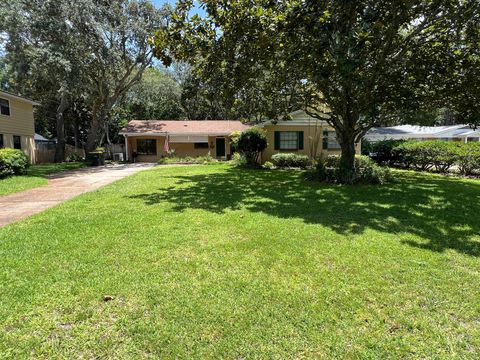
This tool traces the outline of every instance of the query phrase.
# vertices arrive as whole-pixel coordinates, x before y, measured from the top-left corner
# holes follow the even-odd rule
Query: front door
[[[225,138],[216,138],[216,157],[225,157]]]

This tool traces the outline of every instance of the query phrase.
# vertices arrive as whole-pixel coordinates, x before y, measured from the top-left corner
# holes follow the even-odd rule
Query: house
[[[125,138],[126,157],[128,161],[153,162],[166,155],[168,150],[173,150],[178,157],[207,155],[209,153],[214,157],[221,159],[227,159],[231,157],[230,135],[235,131],[243,131],[250,126],[235,120],[201,120],[197,121],[155,120],[132,120],[120,132]],[[289,114],[291,120],[273,120],[263,122],[257,125],[266,131],[268,146],[263,152],[261,159],[262,163],[271,159],[272,155],[279,153],[295,153],[307,155],[312,159],[322,155],[340,154],[341,150],[336,138],[335,130],[325,121],[312,118],[303,111],[299,110]],[[360,153],[360,144],[356,144],[357,153]]]
[[[374,142],[385,140],[406,140],[410,139],[423,140],[435,140],[458,141],[466,142],[471,141],[480,141],[480,130],[474,130],[467,125],[437,126],[430,127],[428,126],[400,125],[400,126],[372,128],[364,137],[367,141]]]
[[[342,149],[336,139],[336,131],[326,121],[317,119],[312,117],[302,110],[298,110],[289,114],[290,120],[266,121],[259,125],[266,131],[268,146],[262,153],[262,162],[269,161],[274,154],[279,153],[296,153],[306,155],[312,159],[326,155],[339,155]],[[357,153],[361,153],[360,144],[356,144],[356,149]]]
[[[35,133],[34,124],[34,106],[40,105],[39,103],[17,95],[4,91],[0,91],[0,148],[4,147],[9,148],[22,149],[29,157],[31,162],[35,164],[35,144],[34,137]]]
[[[125,147],[127,161],[154,162],[162,157],[167,155],[168,150],[173,150],[177,156],[181,157],[192,156],[200,156],[210,154],[214,157],[221,159],[227,159],[231,156],[230,136],[232,132],[246,130],[248,126],[239,121],[233,120],[199,120],[191,121],[169,120],[132,120],[120,132],[125,138]]]

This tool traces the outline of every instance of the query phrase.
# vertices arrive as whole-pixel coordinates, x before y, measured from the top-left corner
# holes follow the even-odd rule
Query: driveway
[[[103,186],[143,170],[153,167],[155,164],[151,164],[135,163],[137,164],[116,165],[101,167],[93,167],[64,172],[48,176],[48,184],[45,186],[24,191],[5,196],[0,196],[0,228],[5,226],[11,223],[41,212],[56,205],[81,194],[95,190]]]

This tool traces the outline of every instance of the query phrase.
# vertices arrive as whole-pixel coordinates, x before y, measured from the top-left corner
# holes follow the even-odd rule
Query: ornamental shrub
[[[456,148],[456,160],[455,162],[459,169],[459,172],[464,175],[471,175],[476,172],[476,173],[480,173],[480,142],[468,142],[470,143],[462,144]]]
[[[426,171],[434,170],[438,172],[446,172],[452,168],[452,166],[457,166],[460,173],[464,175],[470,175],[476,173],[480,173],[480,142],[470,142],[466,143],[460,142],[435,140],[427,141],[407,140],[409,141],[384,141],[371,144],[372,151],[369,156],[378,163]]]
[[[307,168],[311,163],[308,156],[299,154],[291,153],[279,153],[273,155],[271,159],[273,164],[277,167],[282,168]]]
[[[250,127],[241,133],[238,137],[235,142],[236,149],[240,153],[245,157],[247,165],[252,166],[259,166],[259,158],[262,151],[266,149],[267,145],[267,139],[264,131],[257,127]]]
[[[0,179],[8,176],[24,174],[29,166],[29,160],[23,151],[9,148],[0,149]]]
[[[377,164],[367,156],[356,156],[355,161],[355,172],[353,175],[352,184],[384,184],[393,181],[393,177],[390,171],[387,167],[382,167]],[[307,173],[307,177],[308,179],[331,183],[340,183],[342,174],[339,173],[340,169],[340,156],[335,155],[331,155],[326,158],[318,162],[315,169]]]

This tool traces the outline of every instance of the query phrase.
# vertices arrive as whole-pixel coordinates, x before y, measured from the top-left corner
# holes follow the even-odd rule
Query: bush
[[[387,167],[382,167],[376,164],[373,160],[366,156],[357,156],[355,159],[355,171],[350,183],[355,184],[384,184],[393,181],[393,177],[390,171]],[[331,155],[317,163],[316,168],[308,173],[307,174],[308,179],[331,183],[340,183],[343,175],[340,172],[340,156]]]
[[[264,163],[262,167],[265,169],[268,169],[269,170],[274,168],[275,167],[273,163],[269,161],[268,161]]]
[[[237,152],[235,152],[232,157],[232,161],[235,166],[242,167],[246,166],[247,164],[246,157],[241,154]]]
[[[305,168],[310,165],[310,161],[308,157],[309,156],[292,153],[280,153],[273,155],[271,159],[273,164],[277,167],[282,168]]]
[[[168,155],[159,159],[157,162],[159,164],[209,164],[216,163],[219,161],[218,160],[212,157],[210,153],[206,154],[208,155],[203,156],[191,157],[193,156],[181,157],[172,156]]]
[[[455,162],[458,166],[460,173],[464,175],[471,175],[475,172],[480,173],[480,142],[470,142],[458,147],[456,153],[456,160]]]
[[[467,143],[435,140],[427,141],[407,140],[409,141],[383,141],[371,145],[372,151],[370,154],[371,158],[380,164],[387,164],[416,170],[429,171],[434,169],[438,172],[446,172],[454,165],[458,166],[459,172],[465,175],[470,175],[476,172],[480,172],[480,143],[476,142],[471,142]]]
[[[400,160],[400,155],[396,148],[406,141],[402,140],[386,140],[373,143],[367,143],[366,149],[362,149],[362,151],[366,151],[368,148],[368,154],[364,154],[369,156],[376,162],[381,165],[387,165],[392,166]]]
[[[7,148],[5,149],[0,149],[0,179],[8,176],[24,174],[27,169],[29,165],[29,158],[20,150]]]
[[[241,133],[236,140],[235,143],[236,148],[245,158],[247,165],[254,166],[258,166],[259,157],[262,151],[266,149],[267,145],[267,140],[264,131],[256,127],[251,127]]]

